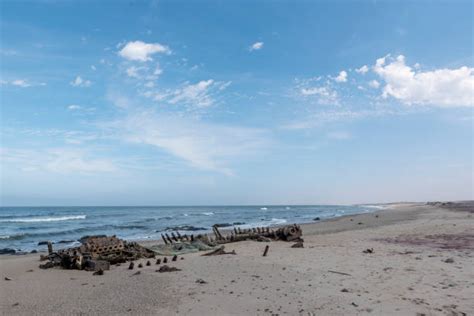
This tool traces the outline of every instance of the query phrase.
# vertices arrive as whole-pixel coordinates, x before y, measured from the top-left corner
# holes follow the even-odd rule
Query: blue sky
[[[1,205],[173,205],[228,204],[306,204],[473,199],[473,130],[474,82],[472,2],[344,1],[112,1],[1,1],[0,87],[1,91]]]

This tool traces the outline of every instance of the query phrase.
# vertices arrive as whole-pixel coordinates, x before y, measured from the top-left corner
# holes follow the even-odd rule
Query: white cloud
[[[370,87],[376,89],[380,87],[380,83],[376,80],[371,80],[368,84]]]
[[[140,41],[135,41],[133,42],[128,42],[119,52],[120,56],[129,60],[138,61],[144,62],[152,60],[151,55],[158,53],[163,53],[170,54],[171,50],[168,47],[158,43],[147,43]]]
[[[393,97],[408,105],[415,104],[430,105],[444,107],[469,106],[474,106],[474,69],[464,66],[457,69],[437,69],[430,71],[421,71],[405,64],[405,57],[401,55],[394,59],[388,56],[377,59],[375,66],[373,68],[375,73],[383,80],[385,84],[382,95],[384,98]]]
[[[88,80],[84,80],[81,76],[77,76],[74,80],[70,82],[71,85],[75,87],[87,87],[91,86],[92,82]]]
[[[346,82],[347,80],[347,72],[343,70],[343,71],[340,72],[338,76],[333,79],[337,82]]]
[[[264,44],[263,42],[256,42],[249,47],[249,51],[259,50],[263,48]]]
[[[369,71],[369,67],[367,65],[363,65],[363,66],[355,70],[356,72],[361,74],[365,74]]]

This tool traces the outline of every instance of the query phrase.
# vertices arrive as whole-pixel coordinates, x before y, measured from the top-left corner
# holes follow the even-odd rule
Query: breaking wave
[[[48,217],[34,217],[30,218],[24,217],[20,218],[2,219],[1,218],[0,222],[23,223],[40,222],[44,222],[63,221],[86,219],[86,215],[74,215],[70,216],[66,216]]]
[[[0,240],[19,240],[23,239],[28,235],[24,234],[15,234],[13,235],[0,235]]]

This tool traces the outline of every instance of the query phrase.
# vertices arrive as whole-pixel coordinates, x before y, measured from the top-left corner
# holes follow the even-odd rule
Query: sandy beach
[[[204,256],[200,253],[187,254],[177,261],[167,263],[182,270],[168,273],[155,272],[159,267],[153,260],[151,266],[145,266],[146,260],[139,260],[145,267],[128,270],[128,263],[113,267],[100,277],[85,271],[55,269],[39,270],[39,254],[16,256],[5,255],[0,258],[1,281],[0,294],[0,308],[3,315],[272,315],[472,315],[474,311],[474,261],[473,206],[461,208],[451,205],[404,203],[391,205],[375,213],[354,215],[303,225],[304,248],[291,248],[292,242],[264,242],[248,241],[226,244],[226,251],[235,250],[236,255]],[[261,256],[266,245],[270,246],[267,257]]]

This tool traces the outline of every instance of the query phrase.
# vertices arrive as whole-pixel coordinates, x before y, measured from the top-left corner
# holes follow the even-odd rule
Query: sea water
[[[260,226],[266,227],[285,224],[313,222],[316,217],[322,220],[345,215],[369,212],[379,209],[381,206],[361,205],[344,206],[340,205],[316,205],[294,206],[290,205],[278,206],[260,205],[262,206],[220,206],[126,207],[0,207],[0,248],[12,248],[18,251],[44,250],[46,246],[37,244],[43,241],[52,241],[56,248],[68,247],[79,244],[78,239],[83,236],[100,234],[111,235],[116,235],[127,240],[146,240],[161,239],[160,233],[167,231],[177,231],[181,233],[194,234],[209,232],[213,224],[220,224],[224,227],[233,227],[248,228]]]

